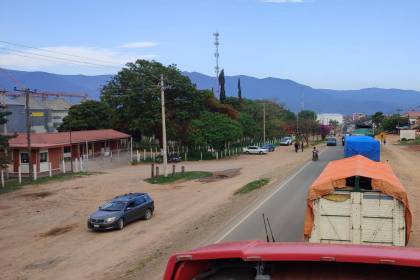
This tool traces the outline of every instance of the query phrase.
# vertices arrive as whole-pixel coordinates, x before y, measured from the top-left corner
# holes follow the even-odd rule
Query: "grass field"
[[[256,189],[260,188],[265,185],[269,183],[270,179],[268,178],[264,178],[256,180],[255,180],[247,184],[241,188],[239,189],[234,193],[235,195],[240,194],[245,194],[250,192]]]

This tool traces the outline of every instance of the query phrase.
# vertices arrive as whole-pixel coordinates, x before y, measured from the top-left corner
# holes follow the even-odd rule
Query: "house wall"
[[[23,152],[28,150],[23,148],[19,149],[15,148],[13,150],[12,148],[13,156],[13,172],[18,172],[18,168],[20,163],[20,154],[21,150]],[[32,153],[31,152],[32,156],[31,160],[32,164],[37,164],[37,171],[39,171],[39,153],[38,149],[31,149]]]
[[[51,163],[51,168],[54,169],[60,169],[60,164],[63,158],[62,149],[63,148],[59,147],[57,148],[52,148],[48,149],[49,155],[49,160]]]

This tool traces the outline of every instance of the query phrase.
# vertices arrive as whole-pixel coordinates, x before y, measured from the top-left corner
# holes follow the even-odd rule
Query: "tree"
[[[300,135],[301,139],[301,141],[305,141],[308,146],[309,142],[309,139],[310,135],[313,135],[318,132],[319,126],[317,121],[316,120],[316,113],[312,111],[308,110],[303,110],[298,113],[299,123],[298,131]]]
[[[372,119],[371,117],[373,123],[374,123],[376,128],[379,129],[381,127],[385,117],[383,113],[381,112],[376,112],[372,117]]]
[[[256,138],[261,135],[261,128],[256,122],[249,114],[242,112],[241,112],[238,120],[241,125],[243,132],[243,136],[252,138]]]
[[[298,113],[299,120],[303,119],[308,120],[316,120],[317,115],[316,114],[315,112],[308,110],[303,110]]]
[[[382,126],[385,131],[392,132],[397,132],[399,127],[405,126],[409,124],[409,121],[407,117],[402,117],[402,116],[398,114],[394,114],[394,115],[387,117],[384,118]]]
[[[217,150],[221,150],[225,147],[228,142],[232,142],[237,140],[241,138],[243,134],[241,126],[237,121],[231,119],[227,116],[219,113],[212,113],[204,112],[200,118],[192,121],[189,130],[189,136],[190,142],[196,145],[207,145]]]
[[[4,135],[0,135],[0,150],[5,151],[2,153],[0,153],[0,168],[3,169],[7,168],[7,167],[9,163],[9,157],[7,152],[9,146],[8,142],[11,137]],[[0,105],[1,110],[0,113],[0,125],[4,125],[8,122],[6,117],[11,114],[11,113],[4,110],[4,106]]]
[[[331,127],[327,125],[320,124],[319,129],[320,135],[321,133],[322,140],[324,140],[327,135],[331,132]]]
[[[240,78],[238,78],[238,98],[240,102],[242,99],[241,85]]]
[[[219,75],[219,79],[220,91],[220,95],[219,99],[221,103],[224,103],[226,98],[225,87],[225,80],[224,69],[222,69]]]
[[[129,63],[102,89],[101,96],[101,100],[109,105],[115,113],[114,123],[116,127],[133,135],[155,137],[162,143],[161,108],[160,90],[157,86],[159,82],[161,73],[163,74],[167,87],[165,91],[166,122],[168,139],[173,139],[184,143],[188,140],[187,133],[190,122],[194,119],[198,118],[201,112],[205,111],[205,100],[212,97],[212,93],[207,90],[198,90],[191,82],[189,78],[185,76],[173,65],[165,66],[155,61],[138,60],[133,63]]]
[[[67,116],[63,119],[63,123],[58,128],[59,131],[68,131],[89,130],[111,128],[112,124],[111,122],[113,113],[110,107],[105,103],[97,101],[92,100],[88,100],[78,104],[74,105],[70,108]]]

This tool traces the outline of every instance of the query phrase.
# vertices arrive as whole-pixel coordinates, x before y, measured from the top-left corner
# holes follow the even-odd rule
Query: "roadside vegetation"
[[[403,145],[420,145],[420,137],[418,137],[414,140],[408,140],[404,138],[400,141],[400,144]]]
[[[251,182],[250,182],[241,188],[237,190],[234,194],[236,195],[241,194],[245,194],[262,187],[270,182],[270,179],[268,178],[261,178],[263,179],[258,179]]]
[[[84,130],[92,128],[112,128],[131,134],[134,140],[134,149],[159,149],[162,145],[160,89],[156,86],[159,82],[161,73],[164,77],[164,83],[168,86],[165,91],[166,120],[168,141],[174,150],[179,150],[183,147],[189,148],[181,154],[197,153],[196,158],[201,158],[201,152],[210,150],[221,152],[235,145],[242,146],[258,143],[262,143],[262,126],[265,107],[266,139],[278,139],[283,136],[290,135],[296,131],[297,116],[282,104],[273,100],[252,100],[245,98],[247,93],[241,90],[240,78],[237,82],[237,88],[235,92],[230,92],[228,96],[225,90],[225,79],[223,69],[219,75],[220,89],[220,96],[215,96],[213,88],[203,90],[199,89],[174,65],[165,66],[155,61],[138,60],[128,64],[107,84],[102,88],[100,101],[86,101],[72,107],[59,130],[64,131],[71,130]],[[309,144],[309,137],[324,133],[316,119],[316,115],[313,111],[304,110],[299,113],[299,122],[300,140]]]
[[[77,178],[89,176],[98,174],[102,174],[102,172],[81,172],[73,173],[70,172],[66,173],[62,173],[55,175],[51,177],[41,177],[36,180],[31,180],[28,178],[22,178],[22,182],[20,185],[18,179],[13,178],[5,181],[5,188],[0,187],[0,194],[6,193],[18,190],[24,187],[32,185],[37,185],[44,184],[52,182],[56,182],[65,181]]]
[[[153,184],[167,184],[175,182],[180,180],[184,180],[185,181],[199,179],[209,177],[213,175],[211,172],[201,171],[189,171],[183,173],[179,172],[174,175],[169,174],[166,178],[163,175],[156,177],[145,179],[146,182]]]

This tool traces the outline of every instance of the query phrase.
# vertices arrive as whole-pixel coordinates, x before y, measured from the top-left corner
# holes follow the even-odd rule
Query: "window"
[[[127,208],[132,208],[136,206],[135,203],[135,201],[131,201],[128,205]]]
[[[29,157],[27,152],[24,152],[20,153],[20,162],[21,164],[25,164],[29,163]]]
[[[64,153],[70,153],[71,149],[71,147],[70,146],[66,146],[65,148],[64,146]]]
[[[146,202],[145,198],[143,196],[135,198],[135,206],[138,206]]]
[[[48,162],[48,151],[43,151],[45,152],[40,152],[40,162],[42,163],[44,162]]]

